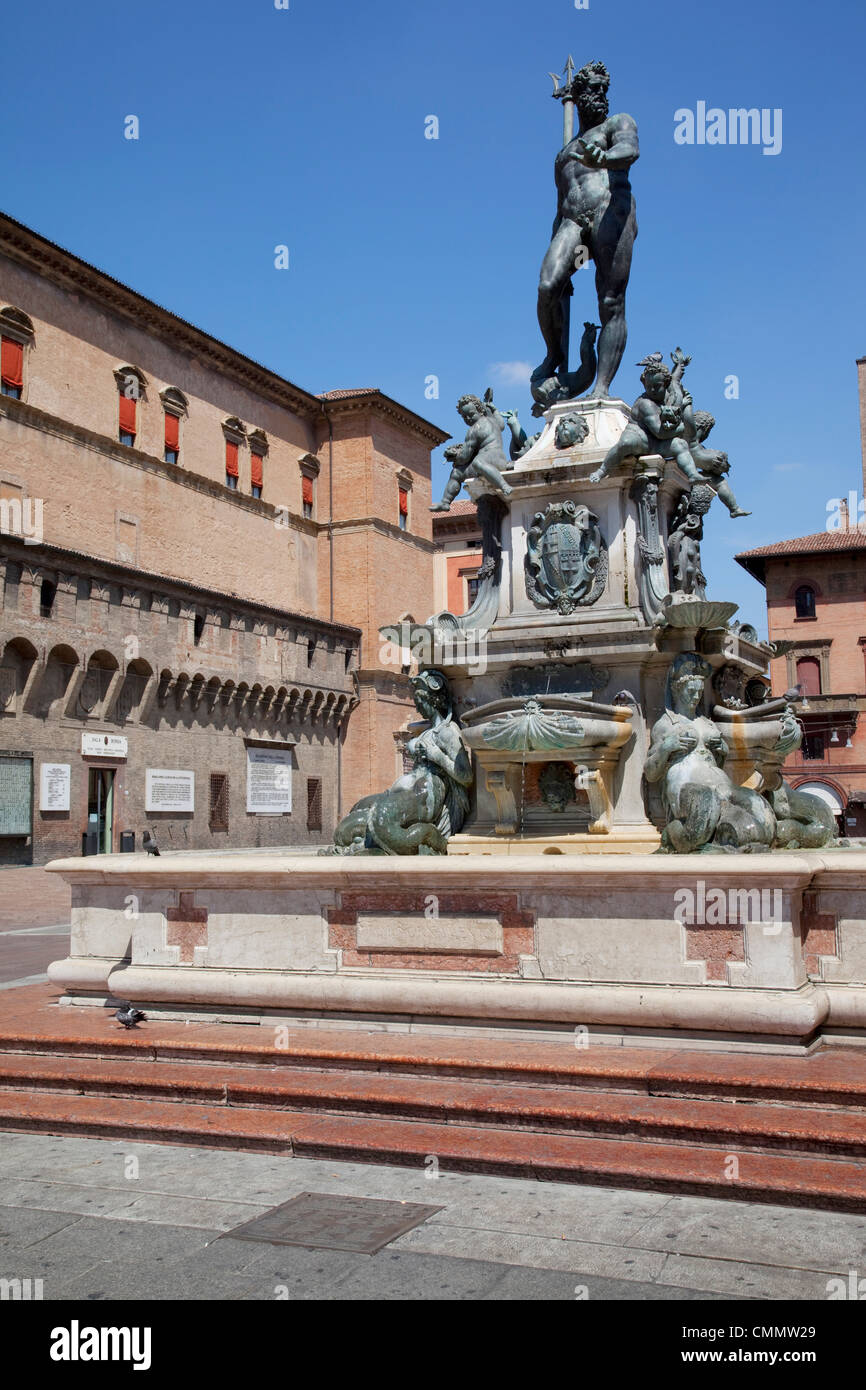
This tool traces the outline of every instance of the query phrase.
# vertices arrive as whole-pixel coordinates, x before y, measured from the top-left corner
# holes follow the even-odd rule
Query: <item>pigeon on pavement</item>
[[[146,1014],[127,1001],[120,1001],[120,1006],[115,1012],[114,1017],[127,1029],[135,1027],[141,1021],[146,1021]]]

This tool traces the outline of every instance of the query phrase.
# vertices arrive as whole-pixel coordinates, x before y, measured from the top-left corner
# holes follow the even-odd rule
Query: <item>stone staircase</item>
[[[859,1211],[866,1210],[866,1065],[859,1049],[828,1050],[809,1057],[604,1046],[577,1048],[566,1041],[538,1042],[303,1026],[283,1033],[256,1025],[150,1021],[127,1033],[104,1010],[56,1007],[48,985],[8,991],[0,1006],[0,1129],[209,1145],[324,1158],[396,1163],[422,1168],[435,1158],[441,1170],[478,1172]]]

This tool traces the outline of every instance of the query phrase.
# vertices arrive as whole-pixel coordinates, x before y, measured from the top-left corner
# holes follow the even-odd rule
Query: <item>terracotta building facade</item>
[[[433,531],[436,548],[434,571],[434,608],[436,612],[447,611],[457,615],[464,614],[475,600],[479,580],[478,575],[482,561],[482,536],[475,502],[461,498],[452,503],[449,512],[434,514]]]
[[[145,827],[165,849],[322,843],[352,801],[391,780],[399,764],[399,731],[414,713],[405,674],[381,666],[378,626],[395,617],[395,604],[432,612],[433,546],[430,518],[430,453],[445,433],[373,388],[311,395],[10,219],[0,217],[0,863],[41,863],[59,854],[140,848]]]
[[[769,640],[790,643],[789,649],[771,663],[772,694],[779,695],[798,686],[796,708],[805,732],[801,746],[787,761],[784,768],[790,783],[821,796],[833,808],[841,833],[858,837],[866,835],[866,611],[866,520],[855,514],[847,499],[841,499],[829,515],[830,530],[750,550],[737,556],[737,561],[766,587]],[[866,358],[857,362],[864,479],[866,483]]]

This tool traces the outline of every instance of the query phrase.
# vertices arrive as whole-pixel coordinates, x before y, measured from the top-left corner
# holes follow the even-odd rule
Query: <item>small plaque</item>
[[[223,1234],[220,1238],[230,1238],[316,1249],[332,1249],[374,1254],[399,1236],[418,1225],[443,1208],[439,1206],[320,1193],[303,1193],[259,1217]]]
[[[70,811],[71,766],[66,764],[43,763],[40,768],[40,811]]]
[[[358,913],[356,943],[359,951],[500,955],[504,954],[502,925],[497,918],[478,916],[473,918],[443,915],[432,920],[398,913],[370,914]]]
[[[159,811],[188,812],[194,811],[194,787],[195,781],[194,772],[190,770],[146,768],[145,812]]]
[[[124,736],[102,733],[81,733],[81,750],[82,756],[89,757],[97,756],[106,757],[126,758],[128,754],[128,739]]]
[[[292,811],[292,771],[293,753],[291,748],[275,747],[271,748],[249,747],[247,751],[247,812],[257,814],[284,814]]]

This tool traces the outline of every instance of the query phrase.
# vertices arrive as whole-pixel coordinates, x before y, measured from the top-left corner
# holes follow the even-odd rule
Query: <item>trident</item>
[[[572,91],[575,67],[572,55],[569,54],[562,78],[556,73],[549,74],[554,84],[553,98],[563,101],[563,147],[567,146],[573,138],[574,128],[574,99]],[[562,313],[562,346],[563,360],[560,371],[567,372],[568,366],[570,331],[570,300],[573,293],[573,287],[569,281],[563,292],[561,301]]]
[[[563,101],[563,146],[567,145],[573,137],[574,125],[574,101],[572,87],[575,71],[573,57],[569,54],[562,78],[553,72],[549,74],[554,84],[553,98]]]

